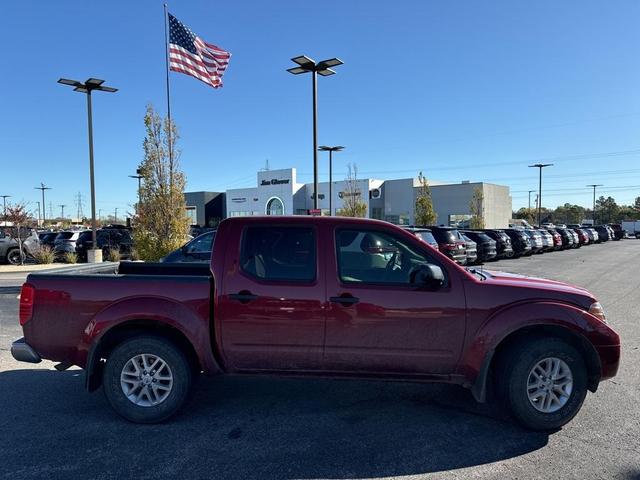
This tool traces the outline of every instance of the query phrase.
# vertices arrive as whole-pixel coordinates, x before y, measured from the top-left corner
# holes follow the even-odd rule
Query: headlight
[[[590,305],[588,312],[602,321],[602,322],[606,323],[606,319],[604,311],[601,304],[599,302],[595,302]]]

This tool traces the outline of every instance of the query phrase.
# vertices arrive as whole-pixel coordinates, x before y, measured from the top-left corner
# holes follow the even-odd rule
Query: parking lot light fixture
[[[94,78],[90,78],[83,83],[79,81],[70,79],[60,78],[57,83],[74,87],[74,91],[87,94],[88,129],[89,151],[90,173],[91,204],[92,220],[92,254],[87,258],[96,262],[97,244],[95,204],[95,190],[94,167],[93,142],[92,111],[91,96],[91,92],[95,90],[111,93],[116,92],[116,88],[104,86],[104,80]]]
[[[596,208],[596,188],[598,187],[605,186],[602,184],[589,184],[591,185],[587,185],[587,187],[593,188],[593,204],[592,217],[593,225],[597,224],[596,223],[596,214],[595,216]]]
[[[537,224],[539,228],[541,221],[541,215],[542,193],[542,169],[546,167],[553,166],[553,164],[544,164],[538,163],[533,165],[529,165],[530,168],[539,168],[539,180],[538,201],[538,205]]]
[[[137,179],[138,181],[138,190],[137,194],[138,198],[138,202],[136,205],[136,214],[138,210],[138,205],[140,201],[141,189],[141,180],[143,177],[141,174],[141,169],[138,168],[136,171],[136,175],[129,175],[129,178]]]
[[[45,225],[46,218],[45,213],[45,204],[46,206],[45,199],[45,190],[48,190],[52,188],[50,187],[46,187],[44,183],[42,181],[39,187],[35,187],[33,188],[41,190],[42,198],[42,222],[43,228]]]
[[[319,149],[321,151],[329,151],[329,216],[333,216],[332,203],[332,153],[335,151],[341,151],[346,147],[342,146],[320,146]]]
[[[313,126],[313,174],[314,178],[313,201],[313,209],[317,211],[318,205],[318,163],[317,154],[318,150],[317,139],[317,75],[326,76],[335,74],[335,71],[330,68],[336,66],[344,64],[340,59],[336,58],[327,59],[317,63],[306,55],[301,55],[290,59],[299,66],[287,69],[288,72],[297,75],[305,73],[311,73],[312,81]]]

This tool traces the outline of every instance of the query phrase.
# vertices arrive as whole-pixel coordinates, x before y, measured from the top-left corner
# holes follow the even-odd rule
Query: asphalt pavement
[[[589,394],[579,415],[569,424],[551,435],[522,430],[494,406],[476,404],[469,392],[456,386],[364,381],[230,377],[201,379],[186,410],[167,424],[146,426],[127,423],[111,412],[101,391],[91,394],[84,393],[82,371],[56,372],[50,362],[34,365],[15,362],[8,353],[9,340],[19,336],[16,293],[0,293],[0,479],[157,478],[273,479],[358,478],[520,478],[601,478],[640,479],[640,277],[640,240],[626,240],[561,252],[486,264],[484,268],[544,277],[584,286],[600,298],[610,322],[623,338],[623,360],[618,376],[601,384],[597,394]]]

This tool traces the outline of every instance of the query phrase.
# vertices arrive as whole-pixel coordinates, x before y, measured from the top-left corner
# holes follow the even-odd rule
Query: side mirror
[[[419,266],[412,271],[410,276],[411,284],[419,288],[434,290],[439,288],[444,285],[444,275],[443,270],[439,266],[431,264],[424,264]]]

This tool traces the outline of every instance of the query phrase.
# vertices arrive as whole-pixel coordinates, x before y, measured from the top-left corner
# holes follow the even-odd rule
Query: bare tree
[[[343,208],[337,210],[336,214],[340,216],[365,218],[367,214],[367,205],[362,199],[362,193],[359,187],[357,177],[357,166],[354,164],[348,164],[348,171],[347,176],[345,179],[345,190],[341,194],[343,202]]]
[[[472,198],[469,205],[472,216],[470,223],[471,228],[477,229],[481,229],[485,227],[484,214],[484,196],[482,188],[479,186],[474,190]]]
[[[15,228],[16,234],[16,239],[18,243],[18,248],[20,255],[20,264],[23,265],[25,256],[21,231],[22,228],[26,226],[28,221],[31,217],[24,202],[18,202],[7,206],[6,220],[11,222]]]

